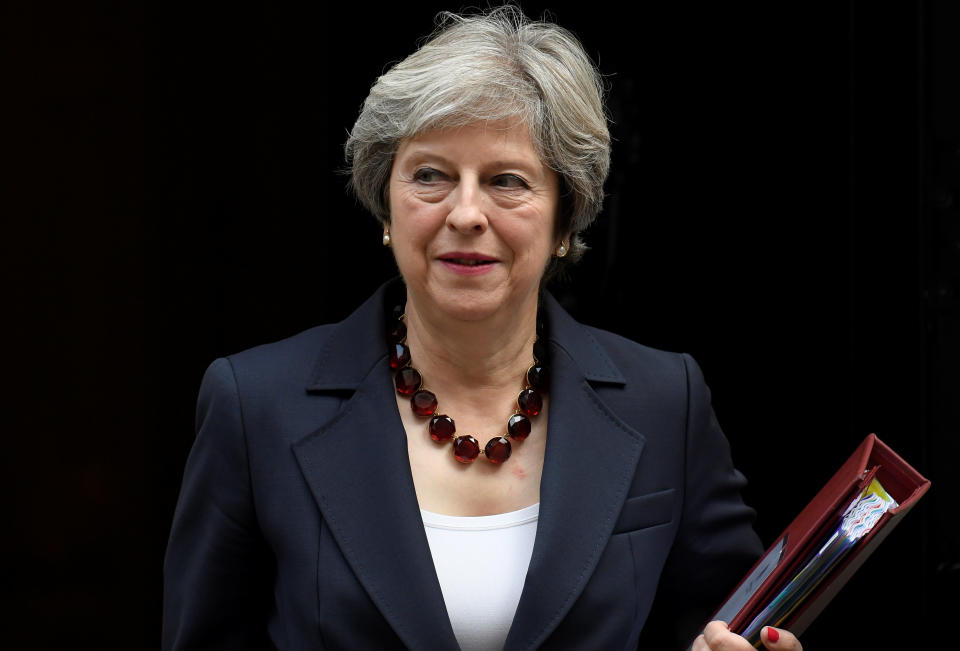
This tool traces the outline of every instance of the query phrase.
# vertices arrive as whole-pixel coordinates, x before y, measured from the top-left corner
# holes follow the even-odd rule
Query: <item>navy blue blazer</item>
[[[446,613],[417,502],[384,342],[385,295],[403,285],[396,281],[382,288],[348,319],[213,362],[205,375],[199,397],[196,440],[187,463],[166,556],[163,649],[375,649],[456,650],[458,646]],[[733,467],[727,442],[715,419],[701,372],[689,355],[660,352],[574,321],[549,294],[544,296],[551,367],[550,421],[541,485],[538,529],[528,572],[505,649],[636,649],[643,628],[680,620],[682,636],[691,636],[763,550],[751,524],[754,514],[739,497],[745,480]],[[491,550],[488,558],[474,558],[474,571],[497,572],[497,557],[510,550]]]

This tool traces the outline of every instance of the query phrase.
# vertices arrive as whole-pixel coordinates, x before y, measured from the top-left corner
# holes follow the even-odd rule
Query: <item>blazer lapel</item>
[[[395,406],[394,387],[386,367],[386,348],[370,345],[383,340],[384,294],[397,286],[387,285],[333,331],[307,390],[351,395],[331,421],[294,445],[294,453],[326,522],[356,576],[403,643],[411,649],[458,649],[437,579],[413,485],[404,430]],[[504,647],[505,651],[536,648],[550,635],[580,595],[602,554],[628,491],[645,439],[624,423],[605,406],[594,385],[623,385],[626,380],[587,329],[575,321],[547,294],[543,300],[550,324],[551,380],[549,433],[540,493],[538,532],[518,609]]]
[[[294,452],[322,515],[350,566],[372,600],[406,646],[411,649],[458,649],[437,579],[413,485],[404,430],[395,406],[394,390],[390,375],[386,370],[386,346],[370,345],[383,340],[383,288],[337,328],[329,340],[308,390],[319,392],[354,391],[333,420],[294,445]]]
[[[536,648],[549,636],[569,610],[592,575],[611,533],[631,484],[644,443],[644,437],[624,423],[606,407],[591,384],[623,385],[626,380],[587,329],[573,319],[547,294],[543,299],[550,323],[551,381],[549,430],[540,493],[540,510],[537,535],[527,576],[514,621],[504,647],[505,651]]]

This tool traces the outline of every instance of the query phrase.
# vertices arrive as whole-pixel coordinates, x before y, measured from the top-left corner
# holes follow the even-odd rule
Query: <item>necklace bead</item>
[[[411,401],[411,408],[416,415],[423,417],[431,416],[435,414],[438,404],[435,394],[425,389],[419,389],[412,394]]]
[[[409,364],[411,358],[409,348],[403,343],[398,343],[391,346],[389,361],[390,367],[392,370],[396,370]]]
[[[527,381],[532,388],[546,392],[549,388],[549,380],[545,369],[543,365],[539,363],[535,363],[527,372]]]
[[[403,396],[412,396],[420,387],[422,383],[422,378],[420,373],[413,367],[407,366],[398,370],[395,379],[395,384],[397,392]]]
[[[390,328],[388,331],[387,336],[388,343],[394,345],[402,343],[406,336],[406,327],[404,322],[398,319]]]
[[[480,450],[479,444],[473,436],[467,435],[459,436],[454,440],[453,447],[454,454],[457,460],[463,463],[469,463],[475,460],[479,454]]]
[[[446,415],[441,414],[432,417],[428,426],[428,430],[431,437],[434,441],[449,441],[456,431],[454,420]]]
[[[521,412],[527,416],[534,417],[538,415],[542,409],[543,403],[541,395],[533,387],[522,390],[518,397],[518,406]]]
[[[510,417],[507,424],[508,435],[515,440],[520,441],[524,440],[528,437],[532,430],[532,423],[524,414],[515,414]]]
[[[499,464],[509,459],[512,450],[511,442],[502,436],[493,438],[486,444],[484,452],[488,460],[493,463]]]

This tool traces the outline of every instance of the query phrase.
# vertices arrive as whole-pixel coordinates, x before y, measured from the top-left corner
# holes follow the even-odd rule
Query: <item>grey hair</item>
[[[345,145],[351,188],[364,206],[379,220],[389,222],[389,180],[394,157],[401,141],[432,129],[457,127],[480,121],[516,120],[528,126],[533,147],[544,163],[561,177],[561,207],[557,222],[557,236],[571,234],[566,258],[555,258],[552,267],[578,260],[587,248],[578,234],[594,221],[602,206],[603,186],[609,169],[610,145],[601,76],[574,34],[550,22],[530,21],[517,7],[507,5],[476,15],[439,14],[435,31],[419,49],[388,70],[374,83]]]

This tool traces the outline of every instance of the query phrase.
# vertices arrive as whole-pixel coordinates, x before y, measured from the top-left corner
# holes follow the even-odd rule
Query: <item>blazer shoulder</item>
[[[259,345],[227,356],[240,387],[248,387],[252,384],[274,386],[292,383],[301,388],[308,383],[319,356],[324,349],[337,324],[326,324],[313,327],[294,335],[277,341]]]
[[[616,333],[590,326],[584,326],[587,330],[605,350],[607,354],[627,379],[628,383],[632,381],[656,384],[662,386],[686,385],[690,379],[691,367],[696,367],[696,363],[690,355],[686,353],[662,350],[639,343]]]
[[[321,350],[329,336],[339,324],[333,323],[315,326],[288,337],[275,341],[261,344],[226,356],[235,364],[270,364],[279,360],[288,361],[300,358],[306,353]]]

